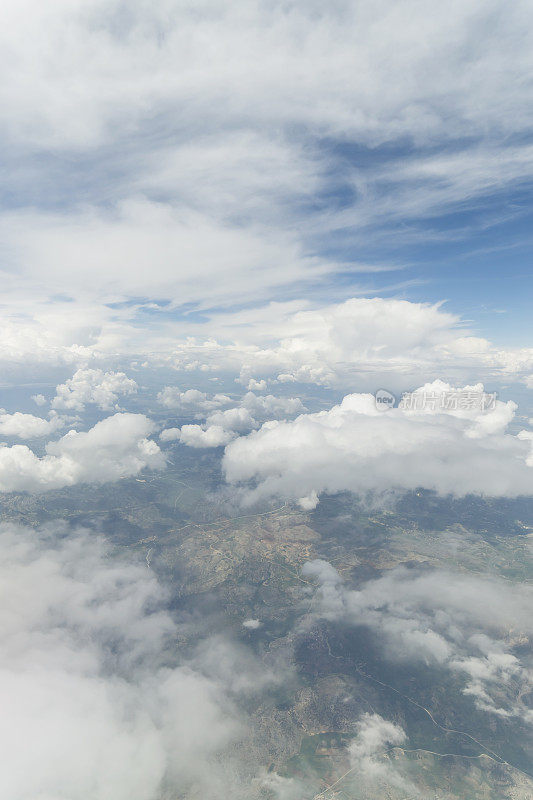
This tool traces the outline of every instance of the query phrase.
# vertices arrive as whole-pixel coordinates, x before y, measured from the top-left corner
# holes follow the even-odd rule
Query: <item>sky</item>
[[[5,486],[68,485],[92,474],[83,454],[117,427],[124,434],[128,459],[144,437],[134,431],[151,431],[148,450],[158,448],[163,410],[185,412],[185,430],[171,423],[162,440],[188,446],[228,447],[222,463],[243,482],[261,480],[252,464],[235,468],[232,454],[269,445],[270,421],[289,425],[303,411],[311,416],[292,431],[316,431],[313,413],[329,413],[328,424],[342,418],[357,439],[353,414],[370,415],[365,395],[384,389],[397,397],[428,385],[443,397],[467,390],[497,392],[503,405],[493,411],[494,426],[477,427],[488,435],[523,436],[512,443],[526,459],[533,374],[531,332],[530,203],[533,162],[531,90],[531,4],[466,1],[445,7],[409,0],[396,3],[341,0],[328,5],[294,2],[133,2],[66,0],[49,6],[26,0],[2,7],[3,65],[1,139],[4,176],[0,215],[3,326],[0,350],[6,436],[41,431],[41,450],[5,448]],[[164,462],[165,454],[144,452],[127,472]],[[463,426],[461,446],[473,447],[472,420]],[[405,410],[397,408],[385,424],[404,425]],[[321,492],[329,483],[319,478],[302,496]],[[12,477],[13,460],[25,459],[25,474]],[[438,416],[451,437],[455,416]],[[415,430],[431,435],[425,416]],[[529,487],[529,469],[515,486]],[[110,463],[109,476],[126,466]],[[71,439],[56,439],[71,428]]]
[[[532,190],[533,186],[533,10],[530,0],[329,0],[54,0],[5,0],[0,7],[0,282],[0,499],[23,493],[39,496],[156,473],[207,451],[216,462],[219,500],[239,515],[285,503],[311,513],[325,495],[352,492],[372,507],[389,508],[401,494],[422,488],[445,497],[517,498],[533,494]],[[222,783],[235,798],[247,797],[250,776],[228,755],[247,724],[237,706],[265,686],[277,686],[289,672],[288,664],[258,665],[250,652],[222,639],[205,642],[194,657],[168,659],[181,632],[155,574],[126,560],[110,564],[107,543],[93,532],[57,522],[38,529],[0,524],[0,569],[7,583],[0,625],[0,694],[7,711],[0,722],[0,743],[11,768],[0,776],[0,795],[12,798],[109,799],[157,800],[195,785],[202,798],[217,798]],[[451,611],[468,630],[486,629],[485,637],[460,646],[440,623],[451,592],[469,602],[470,588],[456,576],[439,576],[431,610],[424,576],[410,584],[401,570],[352,592],[331,566],[317,560],[306,569],[316,583],[315,611],[328,618],[327,598],[336,602],[334,617],[350,624],[358,614],[383,635],[393,656],[418,658],[420,642],[442,667],[466,676],[478,708],[532,722],[521,707],[500,708],[490,693],[497,682],[525,672],[479,608]],[[368,713],[358,721],[350,758],[363,771],[377,769],[372,755],[382,744],[405,741],[402,728]],[[479,578],[480,596],[502,595],[506,617],[524,619],[529,592]],[[280,800],[298,797],[278,776],[262,776]],[[13,744],[14,725],[28,743],[29,763]],[[183,722],[193,705],[198,713],[194,736]],[[390,622],[373,598],[388,597]],[[183,744],[183,761],[175,763],[174,742]],[[123,764],[133,760],[139,770],[126,775]],[[109,641],[119,654],[111,666]],[[21,710],[11,698],[28,697]]]
[[[191,3],[166,0],[158,3],[72,0],[46,5],[27,0],[3,5],[2,157],[4,174],[0,226],[5,318],[17,326],[36,319],[59,345],[99,343],[104,351],[120,325],[128,347],[128,328],[149,324],[155,336],[173,320],[182,323],[175,334],[209,336],[209,319],[274,302],[301,301],[313,307],[358,296],[377,296],[444,304],[477,334],[509,347],[524,347],[531,333],[528,303],[531,289],[529,197],[532,177],[530,3],[458,2],[441,8],[421,2],[337,2],[329,4],[282,2]]]

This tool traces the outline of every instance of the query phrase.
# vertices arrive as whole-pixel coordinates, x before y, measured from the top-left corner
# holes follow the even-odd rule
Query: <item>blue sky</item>
[[[325,8],[312,3],[218,2],[207,0],[194,7],[180,0],[160,4],[76,1],[47,8],[27,0],[22,5],[8,4],[5,13],[6,59],[0,132],[5,180],[0,198],[0,250],[4,282],[3,309],[7,329],[6,374],[27,362],[68,360],[74,350],[96,359],[158,356],[191,338],[250,347],[291,334],[290,314],[319,309],[324,321],[352,297],[410,301],[406,316],[417,316],[416,304],[438,304],[455,336],[472,335],[472,364],[482,337],[495,352],[506,348],[505,369],[522,382],[533,372],[530,349],[532,133],[530,86],[533,64],[527,31],[531,16],[529,3],[454,2],[446,9],[412,0],[397,3],[339,0]],[[483,377],[479,364],[463,379]]]

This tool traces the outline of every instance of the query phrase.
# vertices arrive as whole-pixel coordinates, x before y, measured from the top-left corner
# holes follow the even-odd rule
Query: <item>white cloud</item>
[[[94,404],[105,410],[120,410],[118,404],[119,396],[134,394],[137,390],[137,385],[135,381],[129,378],[122,372],[104,372],[100,369],[88,369],[78,369],[70,379],[56,387],[56,395],[52,401],[52,407],[58,409],[65,409],[82,411],[86,404]]]
[[[10,413],[0,413],[0,435],[25,439],[30,439],[48,436],[65,426],[66,422],[63,418],[52,412],[49,420],[29,414],[18,412]]]
[[[332,266],[328,261],[305,255],[303,246],[294,233],[264,230],[260,224],[252,223],[246,228],[211,219],[205,214],[189,208],[179,208],[143,197],[135,196],[118,202],[112,214],[97,206],[68,214],[51,214],[25,210],[6,213],[0,217],[0,237],[16,256],[12,268],[26,276],[32,286],[40,286],[44,274],[49,291],[66,292],[75,298],[88,295],[94,302],[116,302],[131,297],[169,297],[177,303],[183,298],[188,302],[206,306],[231,303],[238,296],[252,299],[271,294],[278,285],[294,281],[313,281],[326,274]]]
[[[46,404],[46,399],[44,395],[40,394],[37,394],[32,396],[32,398],[37,406],[42,406]]]
[[[268,659],[262,658],[243,645],[229,640],[221,635],[214,635],[196,647],[194,656],[189,663],[219,685],[224,686],[227,693],[236,697],[258,696],[267,686],[288,685],[293,668],[282,655]]]
[[[251,618],[249,619],[244,620],[242,624],[244,628],[251,630],[256,630],[260,628],[262,624],[260,620]]]
[[[277,397],[273,395],[258,396],[250,391],[246,393],[241,402],[242,407],[251,413],[257,422],[274,417],[289,417],[302,412],[306,410],[300,398],[291,397],[287,398],[283,397]]]
[[[422,6],[415,0],[356,4],[342,0],[318,11],[315,3],[266,4],[241,0],[226,6],[206,1],[193,10],[181,0],[167,0],[161,7],[134,0],[126,12],[119,1],[58,3],[48,10],[35,0],[5,3],[3,36],[2,136],[17,197],[16,209],[4,213],[0,225],[5,251],[3,285],[15,279],[13,327],[4,347],[11,358],[22,350],[67,359],[71,345],[92,348],[98,342],[111,348],[129,308],[102,305],[138,298],[138,307],[160,297],[178,305],[197,302],[206,307],[282,296],[296,285],[313,287],[334,269],[370,271],[391,265],[339,263],[320,257],[320,242],[347,231],[366,238],[368,226],[423,217],[482,202],[485,196],[518,186],[532,175],[531,146],[517,143],[531,128],[526,76],[531,73],[532,59],[527,34],[530,12],[527,0],[485,6],[478,0],[454,1],[450,9]],[[335,144],[372,149],[390,142],[386,158],[339,158]],[[78,330],[69,345],[54,332],[67,324]],[[20,335],[19,308],[24,307],[26,334]],[[346,197],[341,210],[327,198]],[[135,329],[135,338],[142,341],[147,325]],[[47,317],[44,333],[32,322]],[[484,30],[487,47],[479,47],[479,31]],[[72,154],[76,154],[77,174],[72,176]],[[53,300],[64,293],[69,302]],[[405,233],[399,224],[393,235]]]
[[[278,398],[271,395],[260,397],[249,391],[242,399],[240,405],[229,409],[215,411],[209,414],[204,424],[183,425],[181,429],[173,428],[163,430],[160,436],[162,441],[181,441],[181,443],[195,448],[216,447],[228,444],[233,439],[240,434],[247,433],[260,425],[262,421],[274,416],[293,416],[296,412],[306,410],[299,398]]]
[[[345,587],[341,577],[328,562],[317,560],[304,565],[303,574],[317,581],[319,585],[316,612],[322,617],[368,626],[375,631],[387,658],[440,665],[460,674],[465,679],[463,693],[472,697],[478,708],[502,716],[518,716],[533,723],[533,717],[515,689],[517,685],[530,686],[533,664],[528,655],[512,652],[523,636],[532,637],[533,631],[530,609],[533,598],[533,589],[530,585],[516,584],[496,577],[456,573],[440,570],[411,570],[399,567],[355,590]]]
[[[236,434],[241,433],[246,433],[253,429],[257,423],[249,410],[245,407],[241,406],[228,409],[210,414],[206,421],[207,427],[216,426]]]
[[[267,792],[267,796],[271,796],[277,800],[300,800],[304,796],[304,792],[308,793],[313,790],[299,779],[282,776],[270,768],[271,769],[264,769],[259,777],[252,782],[252,787],[255,785],[259,786],[262,793]]]
[[[533,348],[504,348],[470,333],[464,321],[440,306],[374,297],[361,297],[317,307],[308,300],[272,303],[262,308],[214,312],[201,321],[169,320],[152,315],[153,324],[136,325],[136,316],[142,304],[111,309],[94,305],[81,309],[75,304],[52,304],[35,308],[34,320],[20,319],[24,301],[14,305],[13,318],[6,317],[6,330],[0,354],[6,374],[19,374],[24,381],[29,371],[48,380],[53,365],[66,363],[101,368],[112,354],[128,354],[142,363],[188,371],[213,371],[235,376],[246,386],[249,380],[293,381],[374,392],[380,386],[397,392],[442,376],[450,383],[524,380],[533,370]],[[200,390],[165,386],[161,395],[167,408],[180,408],[181,395]],[[208,409],[213,396],[201,392],[199,412]],[[194,394],[182,409],[193,414]]]
[[[420,303],[376,297],[353,297],[348,300],[315,307],[308,301],[273,303],[263,308],[214,315],[197,329],[198,337],[174,341],[166,357],[173,366],[183,369],[189,365],[209,364],[211,368],[239,374],[239,381],[246,386],[251,378],[283,383],[298,382],[352,389],[374,390],[384,387],[397,392],[442,376],[450,383],[463,384],[467,382],[521,380],[533,370],[533,348],[503,348],[472,333],[460,317],[443,309],[441,304]]]
[[[37,302],[33,305],[31,313],[22,317],[19,306],[23,308],[25,289],[23,280],[18,275],[15,281],[18,289],[21,285],[24,290],[21,298],[11,296],[10,301],[6,308],[0,356],[1,362],[12,369],[21,369],[26,376],[31,369],[32,378],[41,375],[43,369],[49,369],[57,365],[70,365],[90,360],[94,355],[94,350],[106,342],[107,335],[100,336],[105,315],[99,311],[95,314],[84,307],[77,307],[75,319],[71,319],[64,311],[62,306],[53,305],[51,314],[43,313]],[[31,307],[31,300],[26,296],[26,306]]]
[[[406,783],[390,763],[384,762],[379,760],[390,746],[403,744],[407,738],[403,728],[385,719],[379,714],[364,713],[358,721],[356,737],[349,743],[348,750],[352,770],[356,772],[358,780],[368,781],[372,782],[377,780],[400,787],[409,788]]]
[[[267,387],[267,382],[263,379],[259,380],[252,378],[248,382],[247,387],[249,391],[265,391]]]
[[[406,735],[400,726],[394,724],[386,720],[378,714],[373,714],[365,713],[358,722],[358,732],[356,738],[350,745],[350,755],[354,760],[358,760],[373,755],[388,744],[398,744],[403,743],[406,739]]]
[[[281,382],[298,381],[337,386],[353,386],[354,382],[376,389],[379,381],[391,389],[406,388],[422,377],[432,381],[439,373],[461,379],[488,375],[501,379],[503,375],[523,376],[533,363],[533,349],[505,350],[469,333],[460,319],[440,306],[378,297],[352,298],[343,302],[319,308],[299,311],[276,309],[277,317],[266,317],[263,324],[257,324],[256,335],[265,337],[269,330],[275,329],[277,341],[273,341],[271,332],[269,346],[259,346],[247,358],[244,352],[241,373],[277,377]]]
[[[302,414],[292,421],[269,421],[261,429],[230,443],[226,449],[223,465],[227,481],[233,484],[253,484],[247,494],[249,502],[271,496],[298,499],[308,508],[312,505],[310,499],[325,491],[332,493],[349,490],[360,494],[412,490],[422,487],[446,494],[461,496],[471,493],[510,497],[532,493],[533,473],[530,467],[531,431],[513,435],[505,431],[516,410],[515,403],[496,401],[492,409],[484,411],[475,407],[457,412],[441,406],[440,401],[421,410],[394,408],[384,412],[377,409],[374,395],[352,394],[330,410],[312,414]],[[473,394],[479,402],[480,385],[456,390],[438,381],[419,391],[430,391],[438,399],[444,395],[459,398]]]
[[[102,483],[137,474],[146,467],[157,469],[164,467],[164,458],[157,444],[147,438],[156,428],[145,415],[131,414],[116,414],[99,422],[87,432],[70,431],[59,440],[46,444],[46,455],[39,457],[24,444],[0,448],[0,492],[22,491],[40,492],[84,482]]]
[[[198,425],[183,425],[181,430],[176,428],[163,431],[160,438],[165,441],[179,440],[184,445],[195,448],[206,448],[223,446],[227,444],[236,434],[217,425],[212,425],[205,429]]]
[[[143,566],[112,557],[93,532],[71,531],[60,524],[38,531],[3,524],[0,528],[1,575],[0,656],[0,692],[1,698],[0,741],[5,761],[0,777],[0,796],[12,799],[68,797],[74,799],[155,800],[167,792],[181,796],[193,786],[204,798],[217,798],[223,781],[230,792],[232,778],[215,762],[240,730],[223,686],[196,669],[176,663],[176,626],[164,607],[165,595],[152,573]]]
[[[316,490],[312,490],[308,495],[298,498],[298,503],[300,507],[304,510],[309,511],[315,509],[319,501],[319,497]]]
[[[6,135],[33,145],[44,143],[51,148],[91,148],[169,107],[183,109],[182,125],[188,129],[199,116],[205,117],[204,130],[211,131],[218,122],[225,142],[232,125],[241,121],[240,130],[260,130],[259,121],[267,125],[299,122],[326,135],[344,134],[372,144],[411,134],[419,142],[442,136],[442,127],[451,135],[464,135],[479,127],[499,132],[526,128],[531,116],[523,101],[526,89],[516,79],[532,62],[523,30],[529,20],[527,3],[518,2],[512,9],[497,3],[490,12],[477,2],[453,3],[447,15],[439,8],[421,8],[415,2],[382,3],[378,10],[368,1],[356,9],[347,1],[335,2],[322,17],[317,17],[315,4],[268,8],[256,2],[246,5],[242,0],[222,9],[207,1],[195,13],[181,2],[169,2],[160,8],[132,2],[128,24],[118,33],[119,3],[89,5],[82,0],[46,11],[30,0],[18,5],[11,1],[5,8],[11,36],[8,41],[18,67],[7,61],[2,101],[6,109]],[[475,50],[480,25],[486,24],[490,32],[497,23],[499,35],[490,37],[490,47]],[[76,92],[67,75],[83,86],[83,93]],[[185,157],[177,165],[190,170],[190,160]],[[184,101],[193,95],[197,102],[191,106]],[[199,144],[187,142],[187,153]],[[500,105],[504,119],[495,110]]]
[[[161,432],[159,437],[161,441],[168,441],[166,442],[175,441],[179,441],[181,436],[180,428],[175,427],[173,428],[169,428],[165,429]]]
[[[157,398],[160,403],[168,409],[177,410],[189,413],[195,413],[201,416],[205,412],[222,407],[232,402],[228,396],[218,393],[210,397],[206,393],[196,389],[188,389],[184,391],[175,386],[167,386],[157,394]]]

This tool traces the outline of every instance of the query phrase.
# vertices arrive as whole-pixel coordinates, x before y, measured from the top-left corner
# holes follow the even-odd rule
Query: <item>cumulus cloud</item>
[[[48,436],[65,426],[66,422],[63,418],[52,412],[49,420],[22,412],[6,413],[0,409],[0,435],[5,435],[9,437],[17,437],[23,439],[32,439]]]
[[[260,628],[262,624],[260,620],[255,618],[252,618],[244,620],[242,624],[244,628],[251,630],[256,630]]]
[[[357,723],[357,734],[348,746],[348,750],[352,771],[357,771],[357,777],[367,782],[383,782],[407,789],[407,784],[390,764],[379,759],[391,746],[403,744],[407,738],[405,732],[402,727],[387,720],[378,714],[364,713]]]
[[[502,716],[519,716],[527,722],[533,723],[533,715],[516,693],[516,684],[530,686],[533,666],[529,656],[520,654],[518,645],[533,634],[533,626],[530,611],[533,600],[533,588],[526,584],[516,584],[494,577],[455,573],[442,570],[419,571],[399,567],[355,590],[346,587],[338,573],[328,562],[316,560],[304,565],[303,574],[319,584],[316,611],[320,616],[333,620],[340,619],[356,625],[365,625],[377,632],[386,657],[393,659],[442,665],[464,677],[464,694],[472,696],[478,708]]]
[[[160,437],[162,441],[178,441],[187,446],[195,448],[206,448],[224,446],[235,436],[235,432],[224,429],[220,426],[212,425],[205,429],[198,425],[184,425],[181,429],[177,428],[166,429],[161,433]]]
[[[164,467],[164,458],[157,444],[147,438],[156,428],[145,415],[131,414],[116,414],[99,422],[87,432],[70,431],[59,440],[46,445],[46,454],[40,457],[24,444],[0,448],[0,490],[5,492],[18,491],[41,492],[85,482],[102,483],[137,474],[144,468],[158,469]]]
[[[444,357],[443,349],[458,321],[456,317],[438,306],[379,298],[353,298],[344,302],[320,308],[298,311],[288,316],[278,328],[279,343],[254,355],[255,373],[261,374],[262,370],[276,368],[282,381],[294,380],[318,383],[336,383],[349,366],[363,370],[372,368],[376,371],[394,365],[396,369],[404,372],[412,370],[414,363],[420,368],[426,358],[433,356],[433,360]]]
[[[65,332],[60,315],[60,310],[56,310],[56,315],[49,320],[38,319],[36,314],[33,318],[22,321],[19,317],[14,302],[13,318],[9,320],[9,312],[6,312],[6,318],[3,324],[3,335],[0,350],[0,358],[4,371],[17,377],[26,378],[30,369],[33,378],[43,379],[47,382],[51,373],[55,376],[54,369],[58,365],[71,367],[81,362],[84,363],[93,356],[94,350],[98,350],[98,339],[87,346],[87,335],[84,322],[80,324],[80,318],[85,316],[84,311],[80,309],[78,319],[78,325]],[[42,395],[36,395],[39,399],[38,406],[47,401]]]
[[[441,375],[455,385],[478,380],[492,381],[523,380],[533,371],[533,348],[504,348],[472,334],[463,319],[436,305],[372,297],[360,297],[328,305],[305,300],[271,303],[261,309],[216,311],[194,324],[195,337],[191,337],[191,322],[150,317],[154,324],[141,326],[134,324],[135,313],[141,313],[143,306],[114,310],[94,304],[86,311],[66,314],[63,308],[44,316],[40,311],[32,321],[6,320],[0,359],[11,372],[25,363],[34,375],[47,376],[53,363],[93,363],[99,367],[102,359],[118,352],[140,358],[142,363],[185,370],[224,371],[247,386],[250,379],[284,383],[297,382],[371,391],[383,385],[396,393]],[[165,387],[159,398],[166,407],[193,414],[207,412],[224,405],[196,389]]]
[[[255,419],[246,406],[242,406],[220,411],[210,414],[205,423],[207,427],[217,426],[235,434],[247,433],[255,427],[257,423]]]
[[[523,380],[533,370],[533,348],[504,348],[488,340],[472,334],[464,320],[437,304],[420,303],[376,297],[357,297],[327,305],[312,304],[309,300],[272,303],[263,308],[214,314],[203,326],[199,324],[197,337],[173,341],[166,358],[179,369],[202,364],[239,375],[238,381],[247,386],[250,379],[284,383],[305,383],[353,390],[355,385],[361,390],[374,391],[381,386],[399,392],[441,376],[455,385],[473,381]]]
[[[216,447],[225,445],[240,434],[244,434],[256,428],[266,419],[279,416],[288,417],[306,409],[299,398],[281,398],[271,395],[259,397],[250,391],[243,397],[239,406],[210,413],[203,425],[195,424],[185,425],[180,428],[171,428],[163,430],[160,436],[162,441],[179,441],[183,444],[197,448]]]
[[[100,369],[78,369],[70,379],[56,387],[56,395],[52,401],[52,407],[56,409],[66,409],[78,411],[82,411],[86,404],[94,404],[104,410],[120,410],[118,404],[119,396],[130,395],[137,391],[137,385],[135,381],[129,378],[122,372],[104,372]]]
[[[358,760],[374,754],[381,748],[388,744],[398,744],[406,741],[406,735],[401,727],[386,720],[378,714],[373,714],[365,713],[358,722],[358,729],[356,738],[350,745],[350,754],[352,758]]]
[[[185,413],[194,413],[198,415],[202,415],[207,412],[228,405],[232,402],[228,396],[218,393],[210,397],[206,393],[196,389],[188,389],[184,391],[175,386],[168,386],[158,393],[157,398],[162,405],[169,409],[181,411]]]
[[[356,377],[359,384],[371,382],[373,389],[377,388],[375,382],[380,377],[391,389],[404,388],[422,375],[432,379],[438,372],[455,376],[516,374],[522,377],[533,363],[533,348],[506,350],[495,347],[487,340],[469,334],[457,316],[445,310],[438,304],[415,303],[403,300],[370,297],[354,298],[332,305],[289,313],[274,322],[278,340],[267,347],[259,346],[249,359],[244,358],[241,375],[250,373],[275,377],[282,382],[298,381],[337,386],[351,385]]]
[[[176,626],[165,609],[166,595],[152,573],[143,567],[113,557],[94,533],[70,531],[59,523],[39,531],[4,524],[0,528],[1,576],[0,655],[0,691],[2,707],[0,741],[6,761],[0,775],[0,795],[14,799],[67,797],[79,799],[153,800],[194,790],[207,798],[219,798],[221,782],[230,790],[232,776],[224,776],[224,768],[214,761],[239,732],[239,723],[222,685],[196,668],[178,663],[176,656]]]
[[[270,395],[264,396],[258,396],[249,390],[242,399],[242,407],[247,410],[258,420],[266,419],[276,416],[291,416],[305,411],[305,407],[299,398],[291,397],[287,398]]]
[[[531,467],[531,432],[527,431],[514,435],[506,430],[516,411],[515,403],[494,400],[490,407],[482,407],[484,395],[482,385],[469,386],[458,389],[438,381],[421,388],[415,396],[425,401],[421,407],[415,403],[383,411],[378,408],[375,397],[369,394],[351,394],[329,410],[311,414],[302,414],[292,421],[270,421],[259,430],[228,444],[223,464],[227,482],[248,485],[248,501],[274,496],[301,500],[303,507],[310,508],[320,492],[333,493],[348,490],[361,494],[412,490],[422,487],[446,495],[463,496],[470,493],[510,497],[531,493],[533,478]],[[471,398],[464,408],[460,405],[464,398]]]
[[[267,387],[267,382],[263,379],[258,380],[251,377],[248,382],[247,387],[249,391],[265,391]]]

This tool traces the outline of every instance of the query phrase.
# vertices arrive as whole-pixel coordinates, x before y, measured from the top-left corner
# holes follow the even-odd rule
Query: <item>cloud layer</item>
[[[529,585],[514,584],[499,578],[438,570],[411,570],[399,567],[355,590],[345,587],[339,574],[327,561],[315,560],[304,565],[303,574],[319,583],[316,612],[327,619],[344,621],[356,625],[365,625],[373,629],[386,657],[395,660],[442,666],[459,675],[463,681],[463,693],[471,697],[479,709],[505,717],[516,716],[533,725],[533,713],[521,696],[531,683],[533,666],[530,655],[519,648],[533,633],[530,610],[533,599],[533,588]]]
[[[515,403],[496,401],[492,409],[482,410],[479,404],[483,389],[481,385],[457,389],[438,381],[421,388],[420,393],[427,401],[422,410],[416,407],[411,410],[399,407],[383,411],[377,408],[375,397],[367,394],[347,395],[341,403],[327,411],[301,415],[292,421],[274,421],[264,424],[260,430],[232,442],[227,446],[223,462],[226,479],[234,485],[248,484],[248,502],[271,496],[300,499],[304,507],[313,507],[320,492],[333,493],[348,490],[359,494],[414,490],[421,487],[446,495],[463,496],[470,493],[512,497],[531,493],[533,482],[531,454],[531,431],[523,431],[516,436],[506,432],[516,410]],[[474,398],[473,406],[456,411],[443,403],[464,396]]]
[[[154,8],[141,0],[58,3],[48,10],[35,0],[4,3],[1,142],[6,156],[12,203],[0,216],[5,295],[3,356],[10,361],[48,359],[77,363],[95,352],[160,351],[180,334],[208,339],[198,322],[237,306],[260,313],[266,302],[306,297],[326,305],[359,292],[372,294],[375,276],[404,268],[413,258],[397,255],[400,245],[467,240],[475,225],[471,215],[483,210],[483,229],[523,214],[520,203],[508,202],[508,193],[521,191],[533,175],[528,80],[532,70],[528,2],[454,2],[444,12],[436,3],[338,0],[326,9],[313,3],[236,2],[227,7],[207,0],[192,8],[182,0],[168,0]],[[345,351],[334,346],[324,365],[285,355],[279,373],[328,376]],[[460,210],[462,220],[450,230],[437,222]],[[396,275],[392,291],[403,291]],[[501,203],[493,214],[489,201]]]
[[[14,800],[59,798],[106,800],[155,800],[169,793],[181,793],[194,783],[204,797],[216,797],[217,768],[210,760],[235,737],[240,727],[221,686],[197,670],[176,664],[176,626],[165,609],[165,594],[152,573],[144,567],[112,558],[101,540],[86,531],[74,532],[59,523],[37,532],[8,524],[0,526],[1,577],[0,654],[0,687],[1,699],[0,742],[6,760],[0,776],[0,795]]]

